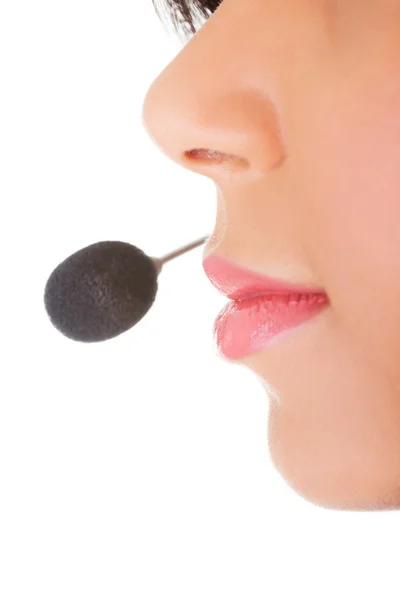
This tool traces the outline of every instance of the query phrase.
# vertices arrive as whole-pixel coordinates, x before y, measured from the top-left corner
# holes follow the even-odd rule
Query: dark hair
[[[206,21],[212,13],[216,10],[223,0],[152,0],[157,15],[162,23],[167,26],[172,23],[174,33],[176,33],[182,42],[182,33],[184,43],[199,30],[195,25],[196,20],[199,20],[199,25],[202,26],[201,20]],[[163,16],[159,10],[159,7],[162,8]],[[165,11],[167,14],[167,19],[165,19]]]

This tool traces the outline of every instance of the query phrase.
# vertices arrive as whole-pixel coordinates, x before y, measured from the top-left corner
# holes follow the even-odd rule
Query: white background
[[[184,169],[165,156],[152,142],[140,120],[144,97],[152,81],[184,46],[160,23],[150,0],[8,1],[0,7],[0,172],[1,228],[0,529],[0,600],[160,600],[251,600],[399,598],[399,512],[342,512],[318,508],[295,494],[272,466],[267,445],[268,398],[255,374],[240,365],[229,364],[218,357],[212,340],[212,324],[227,300],[213,288],[201,268],[202,246],[167,264],[160,275],[157,299],[145,318],[125,334],[101,344],[81,344],[65,338],[49,322],[43,306],[43,289],[53,267],[76,250],[100,240],[121,240],[135,244],[151,256],[161,256],[214,231],[217,191],[212,181]]]

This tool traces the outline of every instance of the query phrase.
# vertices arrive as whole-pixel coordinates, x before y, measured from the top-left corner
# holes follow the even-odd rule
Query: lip
[[[214,287],[231,300],[217,316],[213,329],[215,341],[222,356],[229,360],[236,360],[262,349],[283,338],[288,332],[313,318],[329,305],[329,300],[324,290],[307,286],[301,286],[269,278],[239,266],[211,254],[203,263],[204,270]]]
[[[318,288],[312,288],[308,286],[292,284],[284,281],[270,278],[239,266],[215,255],[211,255],[203,261],[203,268],[207,276],[215,288],[230,299],[236,300],[249,298],[262,295],[281,293],[314,294],[322,294],[326,296],[325,290]]]

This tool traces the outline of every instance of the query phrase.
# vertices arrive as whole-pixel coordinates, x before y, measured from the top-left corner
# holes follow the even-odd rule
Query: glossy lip
[[[217,317],[213,327],[214,340],[221,356],[228,360],[239,360],[276,343],[291,335],[303,325],[318,315],[321,311],[329,306],[327,297],[320,294],[302,296],[295,294],[276,294],[268,296],[260,296],[237,301],[233,300],[224,307]]]
[[[214,287],[225,296],[232,300],[239,300],[272,294],[320,294],[327,297],[326,293],[323,289],[297,285],[280,280],[276,280],[259,274],[250,270],[241,267],[216,255],[210,255],[203,262],[203,269]]]

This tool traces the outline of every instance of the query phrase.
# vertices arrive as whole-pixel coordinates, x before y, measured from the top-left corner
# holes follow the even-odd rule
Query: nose
[[[152,83],[145,97],[142,112],[142,122],[155,145],[172,160],[185,168],[220,181],[228,177],[243,180],[253,180],[264,176],[283,162],[285,153],[278,106],[273,97],[273,83],[275,76],[273,61],[266,65],[265,29],[266,18],[261,25],[259,17],[260,6],[264,1],[225,0],[200,30]],[[249,36],[249,28],[253,29],[254,35]]]

